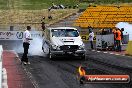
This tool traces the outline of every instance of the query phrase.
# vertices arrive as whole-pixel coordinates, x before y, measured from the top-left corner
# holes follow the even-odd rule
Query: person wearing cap
[[[27,28],[23,35],[23,44],[24,52],[21,60],[24,65],[29,64],[31,63],[28,61],[28,57],[27,56],[30,43],[30,40],[32,40],[31,35],[29,31],[31,30],[31,27],[29,26],[27,26]]]

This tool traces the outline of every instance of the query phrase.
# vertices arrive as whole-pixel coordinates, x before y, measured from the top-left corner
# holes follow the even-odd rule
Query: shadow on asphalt
[[[47,57],[49,60],[56,61],[85,61],[85,60],[79,57],[71,56],[60,56],[58,57],[54,57],[51,59]]]
[[[34,59],[41,59],[43,62],[43,60],[46,61],[85,61],[85,60],[79,57],[74,56],[72,55],[64,56],[60,56],[54,57],[50,59],[46,54],[42,55],[28,55],[29,60]],[[20,60],[22,56],[22,53],[18,53],[19,57]]]

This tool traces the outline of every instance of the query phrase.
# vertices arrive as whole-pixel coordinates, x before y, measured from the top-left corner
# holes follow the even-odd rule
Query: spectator
[[[50,9],[48,9],[48,19],[52,20],[51,11],[49,11],[54,8],[52,8]]]
[[[80,5],[76,4],[76,8],[79,8],[79,6]]]
[[[43,17],[41,21],[41,26],[44,32],[45,30],[45,17]]]
[[[73,6],[73,9],[75,9],[79,7],[77,3],[76,5]]]
[[[48,10],[48,12],[51,11],[52,7],[49,7]]]
[[[70,5],[67,7],[70,9],[73,7]]]
[[[52,2],[52,4],[51,8],[54,9],[58,9],[58,6],[56,5]]]
[[[65,6],[61,4],[57,6],[61,9],[65,9]]]
[[[54,2],[52,2],[52,6],[55,6]]]
[[[50,16],[49,14],[48,19],[52,20],[53,19],[51,15]]]

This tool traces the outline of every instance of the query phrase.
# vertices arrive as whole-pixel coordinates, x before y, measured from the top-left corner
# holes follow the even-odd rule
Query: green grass
[[[88,5],[90,2],[80,2],[82,3],[78,2],[81,0],[0,0],[0,9],[9,9],[13,8],[18,9],[24,9],[29,10],[27,9],[36,10],[45,9],[49,8],[52,4],[53,1],[55,3],[53,4],[60,5],[58,4],[69,5],[73,6],[76,5],[77,3],[79,4],[79,8],[81,9],[85,9]],[[98,4],[111,4],[119,2],[120,3],[128,3],[132,2],[132,0],[95,0],[95,2],[93,3]],[[84,0],[87,1],[89,0]]]
[[[8,8],[7,4],[8,6],[7,1],[8,0],[0,0],[0,9],[7,9]]]
[[[49,8],[52,4],[53,1],[55,5],[63,4],[64,5],[72,5],[72,6],[76,4],[77,4],[78,1],[76,0],[22,0],[21,3],[20,7],[21,6],[20,8],[23,9],[45,9]]]
[[[90,4],[88,3],[84,2],[86,3],[79,3],[79,8],[82,9],[88,8],[86,7]]]
[[[18,9],[30,9],[34,10],[47,9],[52,5],[52,2],[54,2],[54,4],[59,5],[60,4],[67,5],[71,5],[72,6],[77,4],[79,2],[76,0],[0,0],[0,9],[9,9],[13,8]]]

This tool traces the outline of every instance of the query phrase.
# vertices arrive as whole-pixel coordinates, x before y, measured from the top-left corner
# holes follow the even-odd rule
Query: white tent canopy
[[[116,24],[116,27],[120,29],[123,28],[124,28],[124,32],[123,33],[124,35],[129,34],[129,40],[132,40],[132,24],[131,24],[124,22],[120,22]]]

